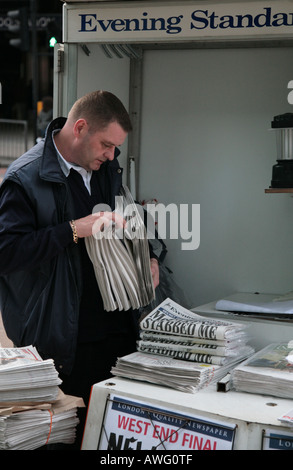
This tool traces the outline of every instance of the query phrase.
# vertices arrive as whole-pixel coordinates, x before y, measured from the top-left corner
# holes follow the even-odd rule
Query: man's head
[[[117,122],[126,133],[129,133],[132,129],[131,122],[128,113],[120,100],[113,94],[107,91],[100,90],[89,93],[77,100],[71,109],[68,116],[68,120],[76,122],[75,121],[82,118],[86,120],[89,126],[90,132],[100,131],[107,127],[111,122]]]
[[[110,92],[102,91],[94,91],[77,100],[69,112],[67,122],[55,140],[60,152],[66,160],[79,165],[88,170],[98,170],[103,162],[114,159],[115,148],[122,145],[127,135],[132,129],[130,118],[124,106],[118,98]]]

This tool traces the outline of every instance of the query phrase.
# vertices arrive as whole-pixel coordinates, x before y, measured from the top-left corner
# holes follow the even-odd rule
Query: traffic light
[[[49,39],[49,47],[54,47],[57,42],[57,38],[53,36],[52,35]]]
[[[9,40],[9,44],[14,47],[18,48],[23,51],[29,51],[29,32],[28,17],[28,13],[27,8],[21,8],[17,10],[12,10],[7,12],[7,16],[12,19],[12,23],[8,26],[8,30],[12,33],[17,36]]]
[[[47,29],[47,33],[48,43],[49,47],[54,47],[55,43],[60,43],[62,40],[62,34],[61,21],[58,19],[52,19],[48,24]]]

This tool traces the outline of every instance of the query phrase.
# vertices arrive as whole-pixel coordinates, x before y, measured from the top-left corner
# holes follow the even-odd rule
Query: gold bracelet
[[[73,235],[73,239],[74,243],[78,243],[78,238],[77,234],[76,225],[74,220],[73,220],[69,222],[72,229]]]

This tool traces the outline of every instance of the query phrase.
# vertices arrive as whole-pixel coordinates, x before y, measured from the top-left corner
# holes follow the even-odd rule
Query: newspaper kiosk
[[[143,375],[143,368],[149,365],[144,358],[137,371],[142,381],[131,380],[131,375],[135,375],[135,363],[126,374],[127,378],[115,377],[95,385],[92,390],[82,449],[119,450],[182,450],[186,452],[197,450],[291,450],[293,443],[293,432],[290,426],[292,413],[292,400],[273,396],[235,391],[230,382],[230,374],[216,383],[208,383],[193,393],[178,390],[175,386],[163,387],[149,383],[145,380],[152,382],[151,374]],[[256,315],[251,314],[246,318],[224,312],[220,312],[215,309],[215,302],[196,308],[196,313],[219,318],[229,322],[244,324],[248,321],[254,332],[254,345],[257,351],[267,344],[261,333],[262,329],[273,327],[270,319],[268,325]],[[290,341],[292,333],[287,323],[279,321],[270,335],[270,341],[276,343]],[[163,378],[167,382],[173,379],[166,373]],[[281,395],[290,397],[290,392],[284,390]],[[275,382],[279,388],[282,373]],[[160,368],[164,365],[164,358],[160,357]],[[180,382],[181,390],[184,390],[183,382]]]
[[[195,394],[188,394],[141,382],[135,382],[126,379],[114,378],[94,385],[90,402],[84,436],[82,450],[164,450],[192,452],[198,450],[292,450],[292,442],[293,434],[288,427],[282,426],[278,417],[292,409],[292,401],[278,398],[230,391],[226,393],[217,392],[214,388],[201,391]],[[183,427],[185,423],[189,423],[188,427]]]
[[[292,290],[291,266],[293,262],[292,237],[292,200],[290,194],[274,195],[265,194],[276,157],[274,137],[268,130],[274,115],[291,111],[288,85],[293,77],[292,46],[293,13],[291,1],[229,0],[222,2],[180,1],[70,1],[63,3],[64,31],[63,44],[55,45],[54,115],[66,115],[73,102],[81,95],[98,88],[111,90],[127,104],[135,127],[121,153],[121,165],[125,168],[124,179],[137,199],[155,198],[167,205],[175,202],[179,208],[201,206],[200,238],[196,227],[182,227],[176,237],[168,237],[169,263],[191,298],[193,305],[201,305],[236,291],[285,293]],[[105,431],[111,435],[116,448],[137,448],[154,444],[157,435],[146,444],[136,438],[139,429],[148,439],[151,426],[143,419],[144,407],[178,421],[187,418],[227,438],[214,441],[208,435],[186,433],[183,443],[186,449],[200,447],[245,449],[275,448],[290,448],[292,435],[276,418],[291,409],[292,401],[230,392],[223,395],[213,389],[190,395],[150,385],[115,378],[94,386],[83,444],[83,449],[104,447]],[[280,338],[293,339],[292,321],[257,321],[256,341],[260,346]],[[116,435],[114,430],[119,418],[129,432]],[[156,427],[168,439],[168,427],[159,422]],[[169,435],[169,445],[179,446],[175,436]],[[137,408],[137,415],[126,414],[131,407]]]

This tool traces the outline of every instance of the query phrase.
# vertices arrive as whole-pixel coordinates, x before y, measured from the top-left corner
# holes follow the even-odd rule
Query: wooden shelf
[[[269,189],[265,189],[265,193],[272,193],[270,194],[277,193],[293,193],[293,188],[267,188]]]

